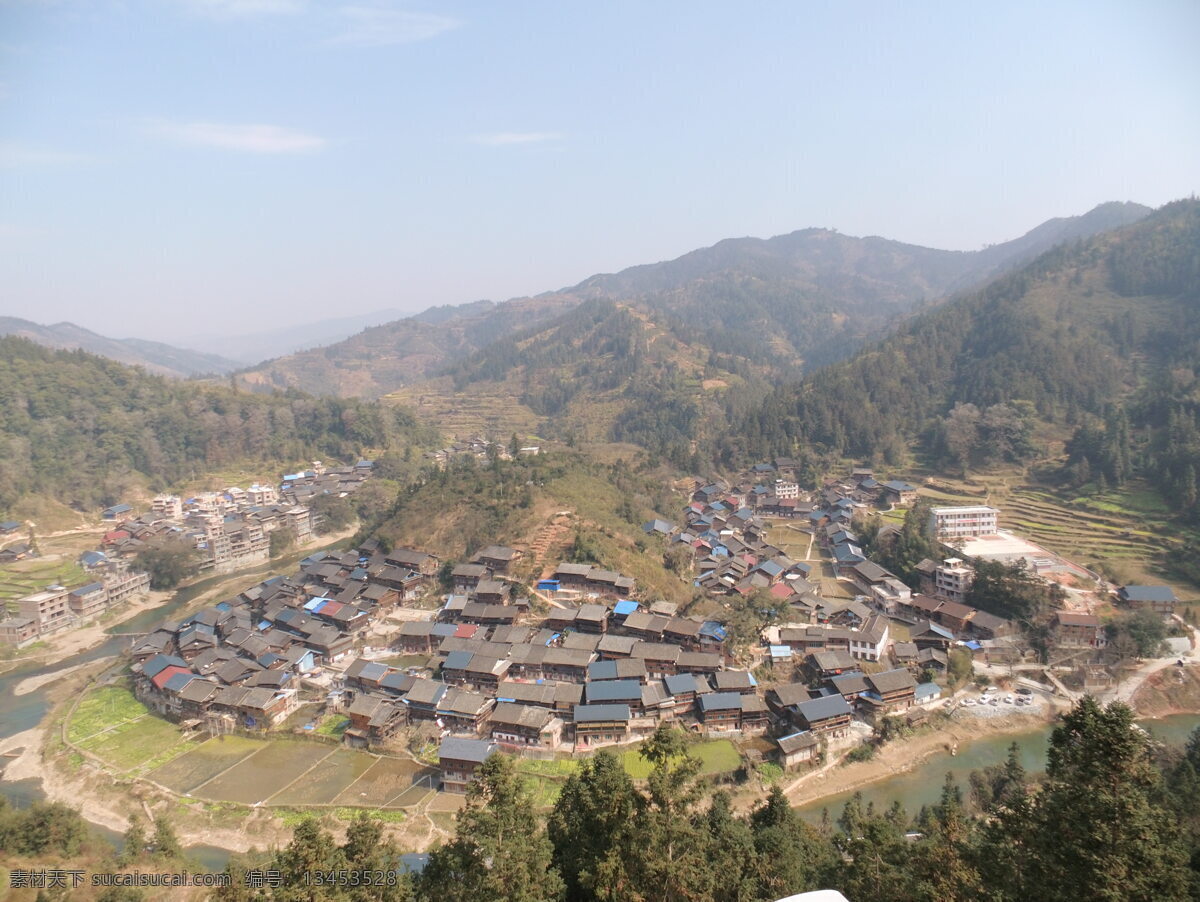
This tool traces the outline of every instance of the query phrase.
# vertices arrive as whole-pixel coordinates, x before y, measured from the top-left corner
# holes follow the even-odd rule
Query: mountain
[[[203,375],[228,373],[238,368],[239,364],[221,356],[188,350],[157,342],[138,339],[111,339],[71,323],[63,322],[47,326],[14,317],[0,317],[0,335],[11,335],[24,338],[49,348],[70,350],[79,349],[129,365],[138,365],[155,374],[183,378]]]
[[[295,324],[285,322],[274,329],[244,335],[224,333],[187,337],[186,342],[189,346],[208,352],[219,352],[238,361],[240,366],[253,365],[271,359],[311,348],[334,344],[372,326],[395,320],[404,315],[400,310],[388,309],[361,314],[326,319],[311,323]]]
[[[1084,482],[1102,472],[1109,483],[1139,472],[1158,484],[1173,507],[1196,512],[1196,470],[1200,447],[1200,200],[1172,202],[1136,224],[1057,247],[977,292],[910,319],[893,336],[799,382],[780,387],[739,418],[720,443],[725,462],[775,455],[829,455],[898,463],[915,447],[945,466],[966,468],[1002,459],[1019,460],[1031,456],[1031,435],[1050,426],[1071,437],[1065,446],[1074,479]]]
[[[203,473],[245,466],[288,465],[313,459],[352,460],[381,448],[413,444],[427,435],[410,416],[395,407],[355,400],[317,399],[293,393],[288,396],[239,393],[225,385],[165,378],[85,352],[48,349],[21,337],[0,336],[0,510],[33,492],[94,505],[114,503],[134,486],[158,489],[177,485]]]
[[[710,351],[770,367],[774,378],[841,360],[865,343],[883,335],[912,310],[967,285],[974,285],[1055,243],[1135,220],[1150,210],[1135,204],[1106,204],[1083,216],[1052,221],[1011,242],[973,253],[930,249],[876,237],[858,238],[823,229],[808,229],[769,239],[733,238],[669,261],[633,267],[615,274],[595,275],[571,288],[497,304],[479,302],[459,308],[441,308],[371,329],[337,344],[274,360],[243,373],[239,378],[249,387],[296,387],[322,394],[381,395],[447,371],[495,342],[537,329],[587,301],[610,301],[634,309],[707,358]]]
[[[415,316],[367,329],[348,339],[325,347],[314,348],[267,362],[238,374],[239,384],[251,390],[298,389],[320,395],[378,397],[408,383],[416,381],[481,348],[494,339],[522,327],[546,321],[579,302],[573,298],[551,295],[516,300],[501,304],[484,301],[457,307],[433,308]]]

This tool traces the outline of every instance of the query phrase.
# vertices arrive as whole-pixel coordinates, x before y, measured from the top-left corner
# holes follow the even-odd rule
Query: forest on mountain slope
[[[378,396],[429,378],[514,335],[541,326],[554,329],[558,318],[587,301],[608,301],[638,310],[705,358],[711,353],[773,368],[776,380],[801,367],[809,370],[844,358],[864,343],[881,337],[912,310],[983,281],[1058,243],[1137,221],[1150,211],[1137,204],[1107,203],[1083,215],[1048,221],[1018,239],[973,252],[931,249],[877,237],[849,237],[827,229],[807,229],[768,239],[732,238],[664,262],[631,267],[618,273],[593,276],[571,288],[496,304],[482,302],[435,310],[370,329],[332,345],[273,360],[238,375],[250,389],[298,387],[316,394]]]
[[[222,386],[171,380],[80,351],[53,351],[19,338],[0,337],[0,509],[27,493],[42,493],[92,506],[115,503],[133,478],[163,489],[210,470],[245,463],[297,464],[317,457],[354,462],[366,449],[379,449],[401,441],[432,440],[432,435],[403,411],[371,402],[309,397],[294,391],[285,395],[252,395]]]
[[[1071,467],[1103,472],[1114,483],[1140,472],[1157,483],[1170,503],[1193,516],[1196,512],[1195,462],[1200,458],[1197,424],[1200,396],[1200,200],[1173,202],[1138,224],[1049,251],[1019,271],[999,278],[977,293],[914,318],[890,338],[804,380],[775,389],[760,405],[740,414],[717,451],[724,464],[776,455],[829,454],[888,463],[902,462],[913,447],[950,469],[1028,458],[1035,452],[1029,440],[1035,422],[1052,423],[1074,432],[1068,447]]]

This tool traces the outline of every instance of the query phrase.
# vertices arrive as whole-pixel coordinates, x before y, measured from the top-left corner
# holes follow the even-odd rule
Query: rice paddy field
[[[324,744],[281,741],[265,741],[260,749],[201,786],[192,794],[215,801],[226,801],[249,805],[260,805],[291,784],[334,751]]]
[[[378,755],[332,743],[235,735],[188,737],[175,725],[154,715],[123,686],[94,687],[84,695],[67,723],[67,738],[125,776],[142,777],[188,800],[219,806],[267,806],[290,812],[307,808],[389,810],[408,809],[437,800],[438,768],[411,758]],[[580,758],[518,759],[518,769],[529,781],[538,807],[553,806],[568,776],[580,767]],[[702,774],[715,775],[734,771],[742,764],[739,749],[727,738],[693,743],[689,751],[700,759]],[[635,779],[647,778],[650,769],[635,746],[618,751],[627,772]]]
[[[188,794],[261,749],[267,743],[263,741],[234,735],[211,738],[187,753],[148,773],[148,778],[180,794]]]

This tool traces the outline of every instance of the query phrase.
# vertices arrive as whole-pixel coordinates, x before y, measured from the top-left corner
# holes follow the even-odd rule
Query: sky
[[[777,2],[464,2],[364,0],[0,0],[0,313],[47,323],[68,320],[110,336],[151,338],[187,345],[191,336],[250,333],[387,308],[414,312],[433,305],[534,294],[741,235],[765,237],[814,226],[950,249],[972,249],[1013,238],[1051,217],[1078,214],[1111,199],[1157,205],[1200,191],[1200,2]]]

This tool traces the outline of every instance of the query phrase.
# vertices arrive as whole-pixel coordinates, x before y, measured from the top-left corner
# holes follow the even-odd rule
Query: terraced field
[[[985,503],[999,508],[1001,526],[1092,570],[1099,565],[1125,582],[1171,582],[1180,598],[1194,598],[1196,588],[1175,583],[1161,571],[1160,558],[1180,546],[1185,539],[1200,537],[1177,524],[1159,495],[1150,487],[1138,481],[1098,496],[1076,496],[1053,488],[1028,483],[1020,473],[1011,473],[979,478],[970,485],[943,479],[932,488],[923,488],[921,495],[936,504],[961,505]]]
[[[486,434],[506,436],[514,432],[522,436],[536,435],[539,418],[531,409],[512,400],[521,392],[514,393],[486,384],[474,385],[470,392],[454,393],[449,378],[442,378],[420,386],[406,387],[386,396],[385,400],[408,408],[419,418],[437,428],[443,435],[465,437],[478,434]]]
[[[40,591],[51,585],[77,585],[87,582],[87,573],[72,560],[41,558],[35,559],[15,562],[0,568],[0,611],[4,602]]]

